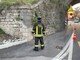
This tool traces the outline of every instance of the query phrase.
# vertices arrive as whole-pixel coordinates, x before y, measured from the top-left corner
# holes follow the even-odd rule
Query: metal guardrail
[[[64,59],[69,53],[68,60],[72,60],[73,47],[73,38],[72,40],[73,36],[73,32],[69,40],[66,45],[60,53],[51,60],[61,60]]]

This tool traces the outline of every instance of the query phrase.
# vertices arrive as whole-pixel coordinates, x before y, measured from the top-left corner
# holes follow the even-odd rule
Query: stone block
[[[0,21],[3,22],[6,20],[2,19]]]
[[[11,19],[9,19],[9,22],[13,22],[14,21],[11,17]]]
[[[9,23],[7,22],[3,22],[4,25],[7,25]]]
[[[4,21],[10,22],[10,19],[12,18],[9,18]]]

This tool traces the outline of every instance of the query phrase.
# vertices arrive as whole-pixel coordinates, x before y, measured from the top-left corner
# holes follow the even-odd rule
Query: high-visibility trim
[[[41,35],[43,31],[42,32],[43,28],[44,27],[40,24],[37,25],[42,28],[41,29],[40,32],[41,30]]]
[[[43,30],[42,32],[43,28],[40,24],[39,26],[41,27],[41,34],[38,34],[39,30],[38,31],[38,26],[36,26],[36,32],[35,37],[42,37],[43,35]],[[44,32],[45,32],[45,31],[44,30]]]
[[[35,45],[35,47],[39,47],[39,45]]]
[[[40,34],[36,34],[35,37],[42,37],[44,35],[42,34],[38,35]]]
[[[43,46],[45,45],[40,45]]]
[[[38,26],[36,26],[36,35],[38,35]]]
[[[38,34],[38,26],[36,26],[36,32],[35,37],[42,37],[43,35],[41,31],[41,34]]]

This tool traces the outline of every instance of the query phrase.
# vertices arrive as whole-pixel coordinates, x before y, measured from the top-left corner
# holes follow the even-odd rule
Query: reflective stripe
[[[35,45],[35,47],[39,47],[39,45]]]
[[[40,34],[36,34],[35,37],[42,37],[44,35],[42,34],[38,35]]]
[[[42,29],[43,31],[43,26],[42,25],[38,25],[41,27],[41,34],[43,34],[42,31],[43,33]]]
[[[43,46],[45,45],[40,45]]]
[[[38,26],[36,26],[36,35],[38,35]]]
[[[43,36],[42,31],[41,29],[41,34],[38,34],[38,26],[36,26],[36,32],[35,37],[42,37]]]
[[[41,31],[40,29],[41,33],[42,35],[43,30],[42,32],[43,28],[44,27],[40,24],[37,26],[41,27]]]
[[[41,34],[38,34],[38,26],[36,26],[36,35],[34,36],[38,37],[42,37],[43,36],[42,32]]]

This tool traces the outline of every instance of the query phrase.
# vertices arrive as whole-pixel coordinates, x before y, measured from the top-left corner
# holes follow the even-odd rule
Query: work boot
[[[38,47],[36,47],[32,50],[36,51],[39,51]]]
[[[41,46],[41,50],[45,49],[44,48],[44,46]]]

